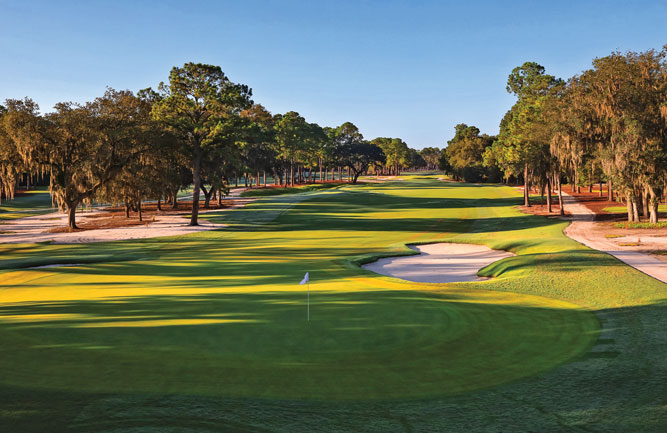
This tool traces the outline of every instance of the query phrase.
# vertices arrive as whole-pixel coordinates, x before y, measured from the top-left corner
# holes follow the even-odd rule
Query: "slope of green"
[[[585,248],[561,234],[566,222],[517,213],[517,192],[505,187],[443,183],[433,179],[411,178],[402,182],[347,187],[292,196],[268,197],[238,210],[208,214],[205,218],[229,224],[227,229],[178,237],[89,245],[0,245],[1,265],[72,263],[76,256],[91,259],[78,266],[3,271],[0,287],[0,393],[3,403],[0,422],[27,430],[44,429],[34,414],[49,414],[54,430],[106,431],[121,428],[188,428],[198,431],[392,431],[402,424],[418,431],[500,431],[529,412],[536,431],[608,419],[600,412],[618,403],[614,393],[624,397],[626,367],[639,364],[646,374],[656,373],[655,353],[636,353],[619,368],[608,370],[616,386],[589,381],[615,362],[620,352],[597,349],[602,341],[629,341],[644,336],[644,350],[657,345],[644,334],[667,292],[664,285],[619,263],[609,256]],[[497,278],[482,282],[439,285],[409,283],[364,271],[356,265],[373,257],[409,253],[404,244],[435,241],[480,243],[519,254],[484,268],[480,274]],[[653,413],[664,386],[643,393],[643,402],[628,408],[639,418],[648,432],[665,416]],[[311,320],[306,322],[306,288],[297,284],[307,270],[311,276]],[[583,391],[609,402],[581,412]],[[599,340],[599,322],[617,321],[621,310],[627,322],[604,328]],[[474,412],[475,422],[455,419],[463,409]],[[585,355],[593,345],[601,357]],[[643,377],[633,379],[634,387],[642,384]],[[598,310],[598,318],[583,307]]]

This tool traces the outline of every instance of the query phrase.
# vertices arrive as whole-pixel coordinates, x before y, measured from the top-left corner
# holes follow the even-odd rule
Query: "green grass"
[[[29,191],[24,195],[10,199],[3,200],[0,204],[0,221],[13,219],[36,215],[51,212],[55,210],[52,206],[50,195],[45,187],[42,187]]]
[[[612,206],[604,208],[603,211],[611,213],[621,213],[626,214],[627,212],[627,208],[624,204],[619,206]],[[667,212],[667,205],[665,204],[660,204],[659,207],[659,212]]]
[[[0,286],[0,402],[0,427],[20,431],[111,431],[115,429],[235,431],[529,431],[566,431],[574,426],[593,426],[601,431],[659,431],[666,414],[659,411],[665,387],[653,379],[663,373],[666,350],[660,339],[666,286],[604,254],[586,248],[562,235],[566,222],[518,213],[519,196],[511,187],[456,184],[408,177],[402,182],[354,186],[260,199],[245,208],[205,215],[209,220],[230,224],[223,230],[178,237],[88,245],[0,245],[0,267],[24,270],[3,271]],[[479,274],[497,277],[484,282],[437,285],[410,283],[369,273],[356,265],[373,257],[410,253],[405,244],[435,241],[480,243],[519,254],[486,267]],[[306,270],[311,273],[311,323],[305,321],[305,287],[298,284]],[[26,265],[82,262],[81,266],[27,269]],[[631,406],[625,403],[640,391],[642,397]]]
[[[334,188],[341,185],[337,183],[330,183],[326,184],[311,184],[302,186],[290,187],[257,188],[244,191],[241,193],[241,197],[261,197],[282,195],[309,192]]]
[[[615,228],[638,229],[648,229],[663,228],[667,227],[667,221],[659,221],[658,223],[642,222],[617,222],[612,224]]]

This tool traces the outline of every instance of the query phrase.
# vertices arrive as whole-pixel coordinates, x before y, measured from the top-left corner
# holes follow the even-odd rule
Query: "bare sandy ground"
[[[608,253],[625,263],[667,284],[667,263],[644,251],[638,251],[636,247],[632,245],[623,246],[622,243],[632,243],[640,240],[640,244],[647,242],[658,245],[667,245],[667,238],[654,236],[649,238],[634,235],[620,238],[608,239],[596,229],[596,224],[593,220],[595,213],[582,204],[578,203],[574,197],[563,193],[563,199],[567,209],[572,215],[572,222],[565,230],[565,234],[571,238],[591,248]]]
[[[75,232],[48,233],[48,230],[60,227],[67,226],[67,216],[59,212],[17,219],[1,226],[4,234],[0,234],[0,243],[32,243],[50,241],[54,243],[86,243],[148,238],[166,236],[181,235],[220,228],[226,226],[222,224],[213,224],[203,219],[199,220],[199,226],[188,226],[189,218],[176,215],[165,215],[157,217],[155,221],[145,225],[79,231]],[[102,212],[88,212],[76,215],[79,220]]]
[[[481,245],[449,243],[437,243],[417,246],[408,246],[414,250],[420,252],[420,255],[401,257],[383,258],[371,263],[362,266],[363,268],[380,274],[415,282],[432,283],[445,283],[478,281],[487,279],[477,276],[478,270],[494,262],[515,255],[505,251],[492,250],[485,246]]]
[[[215,224],[203,219],[199,220],[199,226],[189,226],[189,217],[178,215],[160,215],[155,220],[143,225],[102,229],[96,229],[73,232],[49,233],[49,230],[60,227],[67,226],[67,215],[60,212],[53,213],[11,220],[0,226],[0,231],[5,233],[0,235],[0,243],[34,243],[38,242],[67,243],[81,243],[102,242],[181,235],[217,229],[227,226],[223,224]],[[77,220],[82,221],[87,217],[104,213],[101,211],[77,213]],[[232,191],[229,198],[237,198],[245,188],[240,188]],[[238,204],[230,207],[225,210],[242,206]],[[199,214],[208,212],[200,209]],[[220,212],[219,208],[210,212]]]

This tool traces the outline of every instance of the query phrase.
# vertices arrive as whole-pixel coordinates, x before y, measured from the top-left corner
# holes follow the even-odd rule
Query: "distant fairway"
[[[0,223],[5,220],[20,218],[51,212],[57,210],[52,207],[51,198],[46,187],[38,187],[38,188],[28,191],[17,197],[12,200],[4,199],[0,202]],[[0,227],[1,232],[2,227]]]
[[[117,426],[191,425],[202,420],[190,404],[205,408],[203,431],[281,429],[284,414],[307,408],[303,424],[283,431],[308,431],[308,417],[317,413],[336,431],[358,431],[365,422],[359,408],[382,419],[387,409],[410,422],[444,426],[456,421],[455,412],[475,408],[476,417],[501,411],[511,420],[527,413],[520,408],[564,386],[572,387],[556,410],[579,408],[578,393],[594,391],[597,397],[614,396],[610,383],[579,384],[577,377],[604,369],[598,361],[585,354],[599,342],[600,322],[590,309],[600,310],[601,318],[616,308],[643,310],[667,298],[666,286],[619,263],[615,259],[583,247],[561,234],[566,222],[521,214],[514,210],[519,194],[509,187],[454,184],[416,176],[402,182],[344,187],[294,196],[266,197],[243,209],[204,215],[213,221],[231,224],[228,229],[179,237],[84,245],[0,245],[2,274],[0,286],[0,396],[4,402],[0,423],[38,430],[41,424],[22,408],[50,414],[57,429],[112,430]],[[498,277],[484,282],[435,285],[403,282],[364,271],[356,265],[377,256],[411,253],[404,244],[434,242],[480,243],[519,254],[488,266],[481,274]],[[307,270],[311,276],[311,323],[306,322],[305,287],[297,284]],[[18,270],[7,269],[44,264],[86,262],[80,266]],[[155,397],[171,408],[168,415],[155,416]],[[114,419],[119,404],[131,406],[134,415]],[[618,350],[605,351],[601,362],[613,362]],[[631,319],[618,325],[621,335],[634,326]],[[556,366],[582,364],[577,374]],[[600,414],[578,413],[572,423]],[[443,402],[450,406],[451,416],[443,417]],[[234,414],[239,412],[254,414],[240,421]],[[651,406],[627,409],[651,412]],[[513,399],[512,409],[498,407]],[[604,329],[600,341],[611,337]]]

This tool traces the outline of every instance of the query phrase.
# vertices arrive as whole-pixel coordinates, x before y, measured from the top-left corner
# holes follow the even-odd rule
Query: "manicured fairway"
[[[39,188],[25,192],[24,195],[19,196],[11,200],[7,200],[3,199],[0,203],[0,221],[10,219],[20,218],[50,212],[55,210],[52,206],[51,199],[46,187],[39,187]]]
[[[555,376],[588,358],[587,352],[599,342],[600,321],[590,310],[649,307],[666,298],[666,286],[562,236],[565,222],[517,213],[517,194],[512,188],[444,183],[431,178],[414,177],[402,182],[345,187],[295,196],[267,197],[243,209],[206,215],[213,221],[231,224],[227,229],[179,237],[91,245],[0,245],[2,273],[0,288],[0,370],[1,422],[38,430],[41,425],[29,410],[51,414],[57,429],[112,430],[118,426],[199,426],[200,431],[243,430],[307,431],[315,412],[332,426],[322,431],[359,431],[370,423],[354,411],[360,406],[380,420],[387,409],[412,422],[428,420],[430,427],[449,425],[453,418],[430,413],[447,401],[466,403],[481,398],[477,412],[491,416],[494,406],[510,398],[531,398],[514,390],[541,377]],[[486,282],[437,285],[410,283],[369,273],[356,266],[374,256],[410,253],[404,244],[434,241],[480,243],[519,254],[486,267],[481,274],[497,277]],[[175,413],[155,420],[144,400],[157,398]],[[311,323],[306,322],[306,288],[297,284],[307,270],[311,276]],[[227,415],[208,416],[205,427],[189,404],[199,405],[208,413],[227,406]],[[304,411],[304,420],[285,428],[284,414],[293,410]],[[139,413],[127,419],[117,414],[117,404],[132,406]],[[61,263],[85,263],[78,266],[12,270],[21,267]],[[592,415],[579,414],[573,424]],[[551,392],[546,388],[532,397]],[[258,404],[262,409],[248,414]]]

